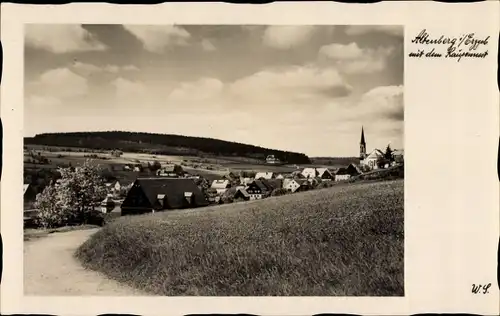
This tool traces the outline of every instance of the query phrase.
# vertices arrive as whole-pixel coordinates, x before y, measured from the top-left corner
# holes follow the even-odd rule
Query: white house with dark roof
[[[230,186],[230,181],[226,179],[222,179],[220,180],[214,180],[211,185],[211,188],[216,190],[218,194],[222,194],[225,193]]]
[[[274,173],[272,172],[257,172],[255,178],[256,180],[260,179],[264,179],[268,180],[273,178],[274,177]]]
[[[317,172],[316,168],[304,168],[302,172],[301,173],[304,177],[305,178],[314,178],[318,176],[318,172]]]

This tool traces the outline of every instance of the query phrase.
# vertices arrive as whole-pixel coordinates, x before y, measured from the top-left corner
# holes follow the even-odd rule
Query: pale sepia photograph
[[[26,24],[24,28],[24,94],[23,159],[24,294],[39,296],[371,296],[404,296],[404,221],[404,27],[400,25],[262,25]]]

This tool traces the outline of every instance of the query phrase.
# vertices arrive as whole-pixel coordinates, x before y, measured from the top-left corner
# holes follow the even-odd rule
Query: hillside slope
[[[270,198],[258,201],[245,202],[201,209],[167,212],[144,216],[124,217],[105,227],[80,247],[76,255],[86,267],[98,270],[113,278],[149,292],[162,295],[181,295],[320,296],[399,296],[404,294],[404,200],[403,180],[385,182],[341,185],[330,188]]]
[[[204,154],[209,154],[227,156],[233,156],[255,158],[264,160],[266,156],[272,154],[280,159],[290,163],[299,164],[310,163],[309,158],[305,154],[271,149],[245,144],[238,143],[209,138],[145,133],[123,132],[111,131],[113,132],[92,132],[60,133],[40,134],[33,137],[24,139],[25,144],[68,147],[80,147],[94,149],[119,149],[123,151],[136,152],[143,152],[155,154],[176,155],[189,155],[198,156]]]

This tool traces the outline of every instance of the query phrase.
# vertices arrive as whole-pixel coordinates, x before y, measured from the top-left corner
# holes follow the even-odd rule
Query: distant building
[[[309,188],[309,184],[308,180],[304,179],[285,179],[283,182],[283,189],[293,193],[300,191],[304,191],[308,189]]]
[[[404,150],[400,149],[399,149],[392,151],[392,156],[395,163],[404,163]]]
[[[328,168],[318,168],[316,169],[318,177],[321,178],[322,181],[332,181],[336,178],[335,177]]]
[[[226,192],[228,188],[232,187],[231,186],[230,181],[226,179],[224,180],[214,180],[211,185],[211,188],[216,190],[218,194],[222,194]]]
[[[108,195],[101,203],[101,212],[104,213],[109,213],[114,209],[116,204],[115,203],[111,195]]]
[[[266,163],[269,164],[281,164],[281,160],[273,155],[268,155],[266,158]]]
[[[172,177],[179,177],[184,175],[184,171],[181,165],[168,165],[156,171],[157,176]]]
[[[252,182],[255,179],[248,177],[240,177],[240,184],[244,186],[245,186]]]
[[[121,206],[122,211],[122,215],[138,214],[165,210],[191,208],[207,206],[208,202],[202,192],[192,179],[178,178],[138,178],[133,184]]]
[[[364,159],[360,161],[360,164],[369,168],[370,169],[377,169],[380,168],[378,164],[381,158],[382,160],[385,156],[384,152],[378,149],[375,149],[367,155]]]
[[[351,163],[346,169],[347,172],[351,177],[354,176],[360,175],[362,172],[359,167],[354,164]]]
[[[265,180],[273,179],[274,177],[274,173],[272,172],[257,172],[255,179],[267,179]]]
[[[246,201],[250,200],[250,194],[243,188],[238,188],[234,196],[234,200],[241,200]]]
[[[339,168],[335,174],[335,181],[342,181],[350,179],[351,175],[348,173],[347,168],[341,167],[343,168]]]
[[[276,174],[276,179],[284,179],[285,178],[282,174],[278,174],[277,176]]]
[[[316,168],[304,168],[302,172],[303,177],[306,178],[314,178],[318,176],[318,172],[317,172]]]
[[[28,184],[24,184],[23,187],[23,193],[24,205],[24,209],[28,209],[31,208],[36,200],[36,192],[32,185]]]

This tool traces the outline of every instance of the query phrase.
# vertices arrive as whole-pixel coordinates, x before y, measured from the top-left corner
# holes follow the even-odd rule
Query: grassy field
[[[25,158],[24,168],[33,170],[42,169],[55,169],[59,166],[67,167],[70,163],[73,167],[80,164],[86,159],[88,155],[95,154],[104,159],[93,159],[103,167],[108,168],[112,166],[116,167],[114,173],[117,178],[122,181],[128,182],[132,181],[139,175],[133,172],[125,171],[120,170],[124,164],[144,163],[151,163],[158,161],[163,164],[182,164],[184,169],[188,172],[194,174],[198,174],[207,178],[210,180],[219,178],[230,171],[237,173],[241,171],[262,172],[290,173],[304,167],[323,167],[326,165],[268,165],[261,161],[253,159],[238,157],[213,157],[175,156],[156,155],[141,153],[129,153],[125,152],[121,157],[114,157],[108,152],[89,152],[65,151],[65,148],[49,147],[44,147],[33,145],[27,145],[28,149],[39,153],[50,161],[48,164],[38,164],[30,163],[31,158],[25,153]],[[195,169],[194,165],[199,165]]]
[[[404,296],[404,195],[403,180],[339,185],[330,188],[259,200],[199,209],[167,212],[141,216],[123,217],[100,230],[78,249],[75,255],[87,268],[98,270],[117,280],[158,295],[255,296]]]

